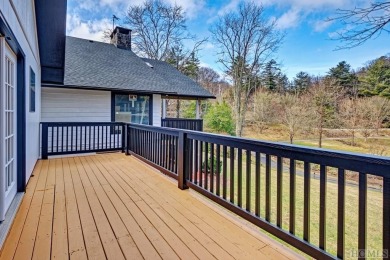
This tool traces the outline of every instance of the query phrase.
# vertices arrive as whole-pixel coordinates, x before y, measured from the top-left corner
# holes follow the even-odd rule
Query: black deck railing
[[[203,120],[201,119],[190,119],[172,118],[165,118],[161,120],[161,123],[162,127],[174,128],[181,129],[197,131],[203,131]]]
[[[78,122],[46,122],[41,124],[41,158],[47,160],[48,156],[59,155],[83,153],[99,152],[120,150],[124,150],[125,142],[125,124],[121,123],[113,123],[109,122],[105,123],[99,122],[90,122],[86,123]]]
[[[168,175],[176,179],[178,175],[178,144],[180,130],[176,129],[131,124],[127,128],[127,134],[128,138],[127,145],[127,154],[132,154],[162,171]]]
[[[310,148],[291,145],[218,135],[193,131],[133,124],[113,123],[61,123],[41,123],[42,159],[56,155],[121,150],[133,155],[178,180],[178,186],[182,189],[191,188],[309,255],[318,259],[346,258],[346,235],[351,236],[351,226],[357,229],[355,249],[348,246],[349,256],[363,258],[389,256],[390,243],[390,158]],[[371,230],[367,223],[367,214],[373,210],[368,202],[369,178],[379,180],[382,186],[379,191],[381,207],[377,208],[374,214],[377,218],[376,231]],[[351,208],[350,201],[345,201],[350,192],[356,192],[358,199],[355,221],[347,217],[346,207]],[[331,219],[336,219],[334,241],[327,243],[330,239],[327,233]],[[313,201],[315,188],[319,190],[317,203],[318,211],[313,214]],[[376,243],[380,243],[380,252],[371,250],[373,234],[377,237]],[[355,174],[355,191],[350,190],[351,183],[346,175]],[[329,193],[328,182],[336,185],[337,195]],[[330,202],[332,194],[335,199]],[[302,196],[298,198],[298,190]],[[334,216],[328,213],[334,211]],[[333,244],[337,246],[332,250]],[[317,229],[314,233],[313,226]]]
[[[180,189],[191,188],[309,255],[319,259],[346,258],[345,241],[346,227],[354,226],[358,229],[357,248],[352,254],[365,259],[370,253],[367,241],[368,234],[367,219],[368,205],[367,201],[368,175],[379,178],[383,181],[382,193],[383,195],[382,212],[376,212],[382,223],[380,238],[383,258],[389,253],[390,243],[390,158],[364,155],[318,149],[305,148],[298,146],[231,137],[199,132],[129,124],[127,128],[128,139],[127,152],[138,157],[178,180],[178,185]],[[346,223],[346,204],[347,185],[346,176],[347,172],[355,172],[358,176],[358,214],[356,223]],[[335,207],[337,216],[336,239],[337,248],[333,254],[329,251],[327,242],[327,224],[330,218],[327,214],[329,207]],[[317,171],[319,175],[319,205],[318,220],[311,217],[313,171]],[[327,182],[331,171],[337,179],[337,205],[329,205]],[[303,218],[297,218],[297,174],[303,179]],[[318,238],[313,238],[311,227],[318,226]],[[288,214],[282,211],[287,200],[289,205]],[[303,228],[302,234],[298,234],[297,225]],[[285,188],[286,176],[289,183]],[[284,190],[288,188],[287,199]],[[378,258],[378,252],[374,255]]]

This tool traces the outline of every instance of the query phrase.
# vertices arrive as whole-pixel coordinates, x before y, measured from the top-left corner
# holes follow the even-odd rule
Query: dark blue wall
[[[42,83],[48,83],[63,84],[64,74],[65,48],[66,22],[67,0],[35,0],[35,7],[37,23],[38,37],[40,56],[42,71],[41,77]]]

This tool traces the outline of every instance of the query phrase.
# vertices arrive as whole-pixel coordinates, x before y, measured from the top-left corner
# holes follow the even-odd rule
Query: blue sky
[[[331,17],[338,8],[349,9],[359,6],[366,5],[369,1],[359,0],[255,0],[256,3],[264,5],[268,19],[277,19],[277,29],[285,32],[286,36],[281,47],[274,57],[282,66],[282,70],[291,79],[301,70],[313,75],[322,75],[339,62],[344,60],[351,64],[354,69],[361,67],[368,61],[386,54],[390,53],[390,34],[384,32],[380,37],[371,40],[356,48],[346,50],[334,51],[341,43],[331,39],[334,34],[343,29],[342,25],[337,23],[330,23],[325,21],[327,17]],[[141,4],[144,0],[68,0],[67,34],[77,37],[102,41],[102,32],[106,29],[112,27],[111,17],[114,14],[123,18],[127,9],[130,4],[134,5]],[[186,13],[188,30],[199,38],[210,37],[209,28],[216,19],[227,12],[236,10],[240,0],[162,0],[168,3],[181,5]],[[209,66],[222,73],[222,66],[216,62],[217,48],[209,41],[203,47],[200,53],[200,60],[202,65]]]

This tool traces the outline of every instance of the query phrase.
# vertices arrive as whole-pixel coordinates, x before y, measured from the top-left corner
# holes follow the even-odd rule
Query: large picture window
[[[30,85],[29,89],[30,105],[30,112],[35,112],[36,101],[35,79],[35,75],[34,71],[30,68]]]
[[[115,116],[115,121],[118,122],[134,123],[141,124],[149,124],[150,122],[149,113],[150,97],[143,95],[121,94],[115,94],[115,102],[114,106]]]

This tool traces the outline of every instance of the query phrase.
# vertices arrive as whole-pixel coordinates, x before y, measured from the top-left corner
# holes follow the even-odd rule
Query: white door
[[[0,96],[1,100],[0,105],[0,118],[2,127],[1,136],[1,162],[2,172],[5,173],[1,175],[1,195],[2,204],[0,217],[3,219],[17,191],[17,176],[16,171],[17,167],[16,156],[16,106],[17,108],[16,99],[16,56],[2,38],[1,41],[1,68],[2,76],[1,74]]]

